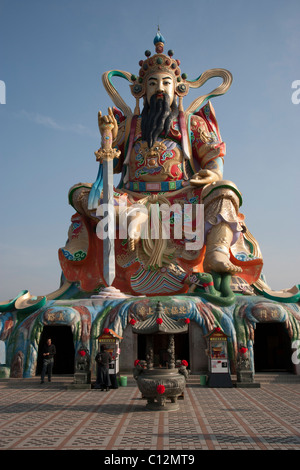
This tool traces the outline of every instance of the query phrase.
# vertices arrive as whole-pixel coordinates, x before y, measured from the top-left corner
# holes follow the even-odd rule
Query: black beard
[[[174,98],[172,105],[170,107],[170,97],[166,94],[162,94],[163,98],[158,99],[156,94],[151,97],[149,106],[147,99],[142,112],[142,120],[141,124],[142,132],[142,139],[148,143],[148,147],[151,148],[163,130],[166,137],[169,133],[172,121],[178,116],[178,107]]]

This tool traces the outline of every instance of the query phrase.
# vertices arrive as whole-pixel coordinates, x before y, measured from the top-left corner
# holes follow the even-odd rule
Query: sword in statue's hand
[[[106,209],[103,215],[107,217],[107,232],[103,236],[103,275],[107,286],[111,286],[115,277],[115,252],[114,247],[115,231],[115,227],[113,187],[113,162],[114,158],[118,158],[121,152],[111,146],[116,137],[118,130],[118,124],[110,107],[106,116],[102,116],[101,112],[98,113],[98,124],[102,139],[101,142],[101,148],[95,153],[97,161],[99,161],[102,173],[102,178],[97,178],[96,184],[96,191],[97,203],[101,195],[101,187],[103,183],[103,192],[102,203]],[[95,193],[93,196],[95,200]]]

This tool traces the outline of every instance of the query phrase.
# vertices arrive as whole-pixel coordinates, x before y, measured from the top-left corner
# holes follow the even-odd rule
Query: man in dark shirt
[[[53,363],[54,365],[54,356],[56,353],[56,349],[54,344],[52,344],[51,338],[48,338],[45,347],[44,345],[43,358],[43,364],[41,376],[41,384],[44,383],[44,380],[46,372],[48,372],[48,381],[51,382]]]
[[[111,356],[107,350],[107,348],[105,344],[101,345],[100,352],[96,355],[95,360],[97,363],[97,378],[95,386],[95,388],[101,388],[101,390],[105,390],[108,391],[111,385],[111,382],[109,374],[109,364],[110,364],[112,360]]]

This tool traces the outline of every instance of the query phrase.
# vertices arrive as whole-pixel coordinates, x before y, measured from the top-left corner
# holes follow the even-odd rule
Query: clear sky
[[[111,102],[102,85],[101,76],[106,70],[117,69],[137,73],[146,48],[154,52],[153,40],[159,24],[166,41],[166,50],[173,49],[189,79],[194,79],[209,68],[227,68],[233,75],[233,84],[227,94],[213,100],[222,136],[227,146],[224,177],[236,183],[243,195],[244,201],[241,210],[245,215],[248,228],[259,242],[264,258],[264,274],[273,289],[287,288],[300,283],[299,230],[299,195],[300,157],[299,140],[300,106],[292,103],[292,83],[300,78],[300,0],[177,0],[126,2],[122,0],[107,2],[100,0],[0,0],[0,79],[6,84],[6,104],[0,104],[0,150],[1,172],[0,197],[0,302],[15,297],[21,290],[28,289],[34,296],[53,292],[59,286],[60,270],[57,252],[66,242],[69,224],[73,211],[67,200],[69,187],[78,182],[94,182],[98,167],[93,154],[101,146],[97,123],[98,110],[106,111]],[[128,85],[120,80],[116,84],[134,108],[134,102],[127,91]],[[200,92],[193,89],[184,102],[186,107]],[[209,91],[220,82],[203,86],[203,93]]]

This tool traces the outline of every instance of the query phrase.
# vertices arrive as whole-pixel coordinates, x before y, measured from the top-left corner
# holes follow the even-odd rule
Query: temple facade
[[[154,314],[159,301],[165,314],[171,318],[185,320],[187,324],[187,332],[175,336],[176,361],[187,360],[191,374],[200,374],[207,373],[209,365],[207,334],[217,327],[228,336],[228,353],[231,374],[236,374],[241,348],[246,348],[249,367],[253,372],[270,371],[282,371],[299,374],[297,343],[300,339],[300,309],[298,303],[282,303],[257,295],[236,294],[235,304],[226,307],[215,305],[200,296],[150,297],[102,298],[76,298],[82,295],[74,285],[68,283],[62,299],[46,300],[42,306],[28,305],[23,309],[11,308],[0,314],[0,338],[6,344],[6,370],[10,377],[33,377],[41,372],[41,347],[47,337],[51,337],[58,351],[55,359],[54,374],[74,374],[76,353],[84,347],[90,352],[92,374],[96,373],[94,359],[98,350],[97,339],[106,328],[112,330],[122,338],[120,345],[120,373],[131,373],[136,359],[145,360],[146,352],[144,338],[133,332],[134,322],[143,322]],[[155,359],[158,366],[165,367],[164,356],[167,346],[164,342],[164,338],[160,336],[160,341],[154,345]]]

